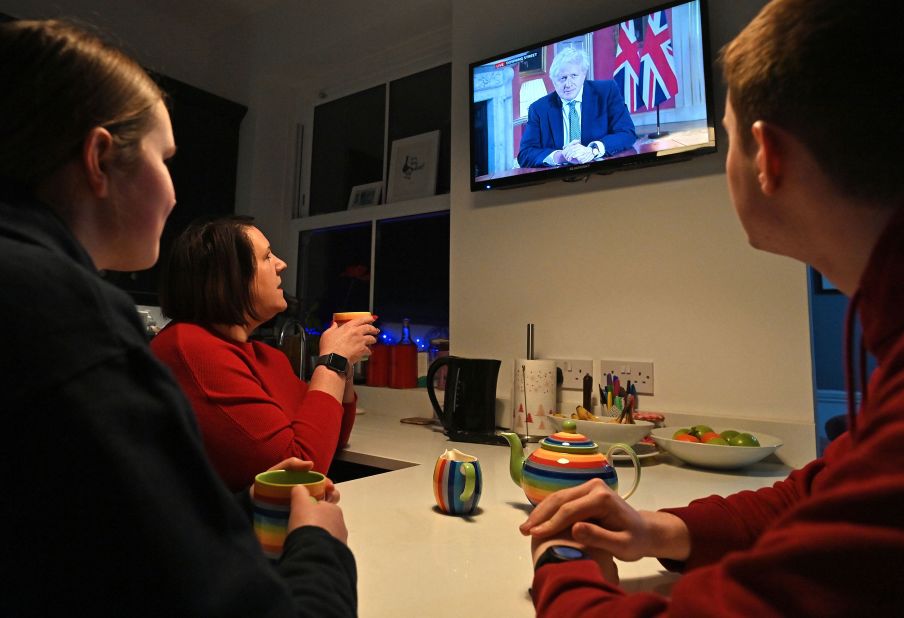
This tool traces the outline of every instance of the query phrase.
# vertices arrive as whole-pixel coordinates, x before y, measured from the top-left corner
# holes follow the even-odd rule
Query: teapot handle
[[[463,503],[469,501],[473,495],[475,488],[475,472],[474,465],[469,462],[463,462],[460,468],[460,472],[465,476],[465,486],[461,495],[460,494],[460,499]]]
[[[641,475],[641,466],[638,458],[635,452],[629,445],[622,443],[615,443],[610,446],[606,453],[606,457],[607,461],[612,462],[612,454],[619,450],[625,452],[630,458],[635,472],[633,482],[631,488],[621,497],[626,500],[634,493],[639,483]]]

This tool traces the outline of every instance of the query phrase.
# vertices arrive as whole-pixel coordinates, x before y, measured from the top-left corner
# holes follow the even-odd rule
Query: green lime
[[[713,432],[713,429],[707,425],[700,424],[692,427],[689,433],[697,437],[702,439],[703,435],[710,432]]]
[[[731,446],[756,447],[760,446],[759,442],[756,437],[748,433],[739,433],[738,435],[734,436],[728,441]]]
[[[706,444],[717,445],[721,445],[725,446],[729,445],[728,441],[721,437],[714,437],[705,442]]]
[[[734,430],[729,429],[721,432],[720,436],[726,440],[730,440],[733,437],[739,434],[739,432]]]

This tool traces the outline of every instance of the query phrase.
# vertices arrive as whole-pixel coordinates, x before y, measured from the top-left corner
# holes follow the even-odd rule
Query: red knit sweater
[[[842,435],[827,448],[823,456],[772,487],[722,498],[715,496],[699,500],[682,509],[666,509],[684,520],[690,531],[692,552],[686,564],[662,563],[687,573],[673,587],[670,599],[653,593],[629,594],[605,581],[592,561],[546,565],[537,571],[532,588],[538,616],[735,616],[867,616],[900,615],[904,606],[904,394],[904,206],[875,248],[861,281],[858,296],[865,345],[878,360],[856,422],[856,430]]]
[[[198,421],[207,453],[217,471],[233,491],[248,487],[256,474],[291,456],[313,461],[315,470],[326,473],[338,448],[346,444],[353,426],[356,410],[354,402],[342,405],[326,392],[308,390],[308,385],[294,374],[286,356],[280,351],[260,342],[237,343],[199,325],[185,323],[171,323],[152,340],[151,348],[160,360],[169,367],[191,403]]]

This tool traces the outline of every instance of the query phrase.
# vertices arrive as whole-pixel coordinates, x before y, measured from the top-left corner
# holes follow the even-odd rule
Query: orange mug
[[[339,326],[340,326],[356,318],[372,318],[372,321],[376,321],[377,316],[368,311],[349,311],[345,312],[335,312],[333,315],[333,321]],[[365,354],[364,359],[368,358],[371,354]]]
[[[374,321],[378,318],[369,311],[350,311],[348,312],[335,312],[333,315],[333,321],[339,326],[347,322],[357,318],[368,317],[372,317]]]

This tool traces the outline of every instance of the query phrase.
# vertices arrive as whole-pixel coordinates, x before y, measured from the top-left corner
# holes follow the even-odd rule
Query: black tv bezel
[[[712,143],[687,150],[641,153],[628,157],[620,157],[582,164],[550,168],[527,174],[506,176],[490,180],[476,181],[474,174],[475,151],[473,102],[474,104],[474,72],[476,68],[501,59],[546,46],[558,41],[602,29],[661,10],[688,3],[693,0],[673,0],[577,30],[506,52],[496,54],[469,64],[468,112],[469,120],[469,177],[472,192],[507,189],[540,184],[556,180],[572,181],[585,179],[592,174],[606,175],[622,170],[654,166],[683,161],[719,151],[715,128],[718,121],[714,117],[712,69],[709,22],[708,0],[699,0],[704,78],[704,95],[706,103],[708,128],[712,130]]]

